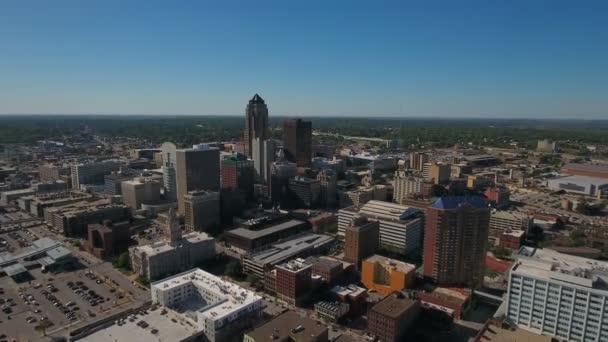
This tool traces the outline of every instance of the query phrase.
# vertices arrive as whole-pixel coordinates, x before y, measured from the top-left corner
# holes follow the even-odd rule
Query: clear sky
[[[257,92],[266,100],[272,115],[342,115],[375,116],[608,118],[608,1],[505,0],[461,1],[296,1],[219,1],[39,0],[0,0],[0,113],[133,114],[242,114],[247,101]]]

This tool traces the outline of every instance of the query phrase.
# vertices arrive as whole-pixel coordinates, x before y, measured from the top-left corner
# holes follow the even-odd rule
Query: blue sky
[[[608,118],[608,1],[602,1],[375,1],[194,1],[0,0],[0,113],[149,114],[242,114],[247,101],[256,92],[266,99],[272,115],[339,115],[378,116]]]

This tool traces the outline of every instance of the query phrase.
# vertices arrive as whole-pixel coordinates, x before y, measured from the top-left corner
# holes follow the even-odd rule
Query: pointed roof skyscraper
[[[257,137],[262,141],[269,139],[268,126],[268,109],[264,101],[260,95],[256,93],[247,104],[246,111],[246,118],[244,136],[244,145],[245,153],[251,158],[253,154],[253,142]]]

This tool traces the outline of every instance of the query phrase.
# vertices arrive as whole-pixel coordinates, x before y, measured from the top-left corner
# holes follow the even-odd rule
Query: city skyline
[[[583,5],[564,2],[538,2],[534,4],[470,2],[458,5],[448,3],[420,5],[386,2],[375,6],[359,3],[331,3],[284,4],[279,2],[243,3],[233,6],[190,4],[176,7],[155,3],[142,7],[140,1],[75,3],[57,0],[51,7],[48,3],[5,3],[0,14],[0,40],[3,44],[4,63],[0,66],[0,114],[140,114],[243,115],[243,101],[258,93],[268,102],[270,116],[347,116],[459,118],[463,117],[514,118],[607,118],[608,104],[604,95],[607,89],[608,73],[603,64],[608,56],[608,49],[600,43],[608,33],[605,17],[606,3],[588,2]]]

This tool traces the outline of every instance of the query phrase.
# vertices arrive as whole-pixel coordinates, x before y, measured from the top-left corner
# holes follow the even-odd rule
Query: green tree
[[[257,285],[260,281],[260,278],[256,275],[252,273],[248,273],[246,277],[246,281],[250,283],[253,286]]]
[[[118,257],[116,265],[118,267],[116,268],[129,270],[131,269],[130,265],[130,261],[128,252],[124,252]]]
[[[242,274],[242,269],[240,263],[234,260],[229,262],[226,266],[225,273],[224,272],[225,275],[234,279],[242,279],[243,273]]]

